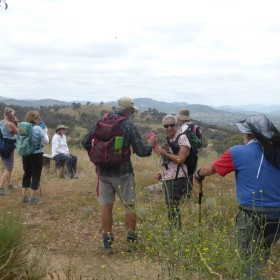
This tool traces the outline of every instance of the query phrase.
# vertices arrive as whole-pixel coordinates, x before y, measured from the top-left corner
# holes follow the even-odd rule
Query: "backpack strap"
[[[112,113],[105,113],[102,118],[102,119],[106,120],[110,119],[114,119],[120,122],[121,121],[125,120],[126,118],[125,116],[121,115],[117,116]]]
[[[187,178],[187,175],[181,163],[177,164],[177,167],[175,179],[176,180],[178,179],[179,169],[182,168],[184,174]],[[177,152],[176,152],[174,147],[171,143],[169,138],[167,136],[166,139],[168,145],[171,149],[174,155],[176,155],[179,153]],[[174,141],[174,142],[178,142],[179,139],[181,135],[185,134],[184,133],[180,133],[176,138]],[[166,169],[168,168],[167,165],[167,163],[165,167],[167,167]]]
[[[177,169],[175,179],[175,181],[178,177],[180,167],[181,167],[183,172],[186,177],[188,177],[188,176],[185,171],[182,164],[180,163],[179,162]],[[181,135],[185,134],[186,133],[181,133],[176,137],[175,141],[178,142],[179,139]]]

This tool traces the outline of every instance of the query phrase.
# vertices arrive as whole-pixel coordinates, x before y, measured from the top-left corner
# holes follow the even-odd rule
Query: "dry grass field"
[[[66,279],[66,275],[75,275],[78,277],[68,279],[80,279],[77,275],[83,275],[84,279],[109,279],[106,275],[110,273],[106,267],[106,262],[110,260],[111,268],[119,269],[118,260],[123,265],[128,260],[129,264],[127,267],[131,272],[129,277],[135,274],[131,259],[127,260],[126,252],[125,233],[125,229],[123,219],[124,212],[121,204],[118,200],[115,205],[114,214],[115,221],[114,228],[116,252],[114,256],[109,259],[103,257],[101,226],[99,216],[99,206],[96,193],[96,177],[93,164],[89,160],[85,150],[75,149],[71,151],[78,156],[78,171],[79,179],[67,180],[58,177],[54,169],[54,165],[52,162],[50,172],[43,170],[41,181],[41,190],[43,205],[33,206],[20,203],[21,195],[20,185],[23,172],[20,157],[15,156],[15,166],[12,178],[12,182],[18,186],[17,190],[0,197],[1,211],[1,215],[6,215],[10,213],[20,214],[23,218],[28,238],[28,245],[34,253],[41,250],[49,261],[49,278]],[[152,169],[148,169],[144,159],[137,160],[142,161],[135,164],[141,172],[139,175],[144,177],[147,185],[155,182]],[[122,272],[126,276],[127,272],[121,271],[118,279],[123,279]],[[143,267],[136,262],[135,265],[137,270]],[[48,151],[49,147],[44,148]],[[115,262],[111,262],[112,258]]]
[[[0,197],[1,217],[12,213],[20,215],[25,226],[26,244],[30,249],[30,254],[42,253],[48,272],[46,279],[81,279],[86,280],[119,279],[239,279],[233,277],[234,271],[238,265],[234,260],[234,215],[236,209],[235,200],[234,175],[230,175],[221,180],[217,175],[204,180],[204,189],[202,223],[203,229],[198,223],[197,189],[189,202],[185,202],[182,206],[182,214],[184,222],[182,233],[171,238],[168,244],[164,243],[160,235],[167,226],[167,216],[162,192],[148,192],[146,186],[156,183],[154,175],[160,169],[157,156],[152,156],[148,158],[139,158],[133,155],[133,160],[139,201],[137,205],[138,223],[138,228],[146,245],[137,252],[127,253],[125,237],[124,210],[119,200],[115,203],[114,216],[115,253],[111,256],[103,255],[101,227],[99,216],[99,206],[96,194],[96,177],[93,166],[89,161],[86,152],[77,148],[72,148],[71,153],[78,155],[78,171],[79,179],[67,180],[58,177],[52,164],[50,171],[44,170],[42,174],[41,183],[42,205],[23,205],[20,201],[21,195],[20,190],[22,174],[21,158],[16,155],[14,172],[12,181],[20,188],[15,191]],[[278,245],[266,271],[267,279],[278,279],[280,249]],[[206,158],[201,159],[199,165],[204,164],[216,157],[209,152],[205,152]],[[180,270],[179,265],[185,268],[184,273]],[[45,151],[49,152],[50,147],[46,146]]]

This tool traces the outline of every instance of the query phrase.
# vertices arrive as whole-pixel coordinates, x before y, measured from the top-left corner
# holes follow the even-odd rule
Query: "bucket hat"
[[[64,129],[69,128],[64,125],[58,125],[56,128],[56,132],[60,129]]]
[[[190,113],[188,109],[182,109],[180,110],[178,115],[176,115],[176,118],[179,120],[186,121],[191,120]]]

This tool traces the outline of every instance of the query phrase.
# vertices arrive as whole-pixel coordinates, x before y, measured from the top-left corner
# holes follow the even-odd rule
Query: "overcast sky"
[[[239,105],[256,103],[273,104],[280,104],[280,29],[280,0],[253,1],[247,0],[167,0],[82,0],[78,1],[68,0],[5,0],[9,9],[0,8],[0,96],[11,97],[18,99],[35,99],[50,98],[68,101],[88,101],[95,102],[115,100],[122,96],[127,96],[132,98],[147,97],[166,102],[186,102],[190,104],[221,105]]]

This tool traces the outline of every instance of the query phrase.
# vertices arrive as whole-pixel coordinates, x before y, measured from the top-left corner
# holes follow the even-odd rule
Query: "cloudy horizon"
[[[280,104],[279,84],[278,80],[280,65],[280,26],[278,13],[280,5],[277,1],[240,1],[206,0],[190,1],[186,0],[162,1],[155,0],[151,1],[105,0],[101,2],[93,0],[85,0],[81,2],[70,0],[31,0],[27,2],[16,0],[5,0],[9,9],[0,8],[0,96],[22,99],[41,99],[48,98],[69,101],[107,102],[115,100],[122,96],[137,98],[146,97],[165,102],[185,102],[191,104],[203,104],[211,106],[257,104]]]

